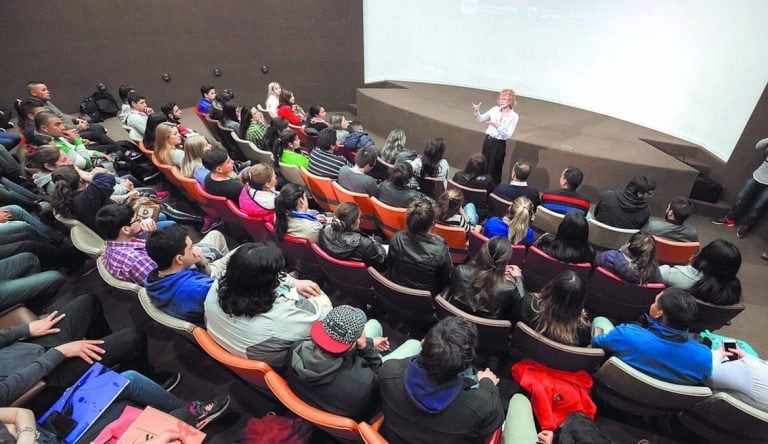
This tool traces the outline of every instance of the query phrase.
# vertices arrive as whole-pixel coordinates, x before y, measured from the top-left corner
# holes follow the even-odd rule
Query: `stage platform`
[[[542,190],[557,187],[560,174],[569,165],[580,167],[586,177],[579,191],[595,202],[605,189],[622,188],[633,176],[646,175],[659,182],[651,206],[653,214],[660,216],[673,196],[689,196],[698,171],[665,152],[678,153],[682,156],[698,151],[700,147],[663,133],[611,117],[550,102],[518,96],[515,108],[521,118],[512,140],[508,141],[504,175],[507,179],[515,160],[524,158],[534,166],[528,183]],[[439,136],[446,140],[446,157],[452,167],[462,169],[468,156],[480,150],[486,125],[475,121],[471,104],[481,102],[483,111],[495,105],[497,93],[478,89],[409,82],[387,82],[380,85],[357,89],[357,116],[368,131],[385,138],[390,130],[397,128],[405,130],[408,147],[420,153],[428,139]]]

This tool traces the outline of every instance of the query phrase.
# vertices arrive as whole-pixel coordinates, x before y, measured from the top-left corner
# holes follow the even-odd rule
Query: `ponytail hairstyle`
[[[332,230],[336,233],[341,233],[353,231],[360,217],[360,210],[358,204],[351,202],[344,202],[338,206],[334,214],[331,224]]]
[[[272,150],[274,161],[275,168],[279,171],[279,164],[282,154],[289,146],[298,136],[292,129],[285,129],[280,132],[278,137],[274,145]]]
[[[275,199],[275,233],[279,239],[283,239],[288,229],[288,218],[293,217],[292,212],[297,210],[301,198],[305,196],[305,191],[303,187],[297,184],[289,183],[282,188],[279,194]]]
[[[530,199],[524,196],[520,196],[513,201],[508,210],[507,218],[509,219],[508,230],[508,239],[513,244],[519,244],[527,235],[530,223],[533,217],[534,212],[534,208]]]
[[[656,252],[656,244],[652,235],[641,233],[639,232],[632,235],[626,244],[621,247],[620,251],[630,259],[630,267],[637,271],[639,278],[639,284],[643,285],[654,281],[658,273],[658,263],[655,258]]]
[[[500,288],[505,280],[505,274],[506,268],[512,256],[512,251],[511,244],[504,238],[496,235],[483,245],[480,250],[475,256],[470,263],[470,267],[473,275],[469,288],[471,309],[476,310],[489,307],[494,290]]]
[[[80,177],[73,165],[55,168],[52,173],[52,179],[54,183],[54,191],[51,204],[56,211],[63,216],[69,218],[74,218],[72,206],[73,200],[72,193],[79,189],[80,181]]]
[[[249,105],[240,107],[240,128],[238,134],[239,137],[244,140],[247,140],[247,131],[250,126],[253,119],[253,107]]]
[[[421,157],[422,165],[420,176],[423,180],[426,177],[437,177],[439,170],[439,164],[443,157],[445,150],[444,138],[439,138],[434,138],[428,141],[425,147],[423,156]]]
[[[444,222],[455,215],[459,213],[464,203],[463,195],[461,191],[457,189],[450,189],[440,195],[437,200],[435,210],[435,221]]]
[[[274,152],[275,145],[281,132],[289,127],[289,122],[285,119],[281,117],[276,117],[270,121],[262,141],[262,149]]]

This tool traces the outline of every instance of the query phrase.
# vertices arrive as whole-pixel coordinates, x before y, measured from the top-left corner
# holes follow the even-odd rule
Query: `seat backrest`
[[[152,155],[153,157],[153,150],[151,150],[144,145],[143,140],[139,141],[137,145],[139,149],[147,158],[151,158]]]
[[[724,392],[719,392],[696,404],[689,410],[679,416],[680,421],[693,432],[711,442],[764,442],[768,436],[768,413],[745,403],[729,394]]]
[[[433,227],[433,233],[443,238],[448,246],[451,259],[453,264],[459,264],[464,262],[468,254],[468,246],[467,233],[465,229],[457,226],[451,226],[438,223],[435,223]]]
[[[218,217],[224,219],[224,221],[230,224],[234,224],[236,226],[240,226],[240,221],[238,217],[229,210],[231,209],[227,206],[228,198],[221,196],[217,196],[209,193],[201,186],[197,183],[197,191],[201,197],[205,200],[205,206],[215,212]]]
[[[70,229],[77,225],[82,223],[76,219],[69,218],[64,216],[55,210],[53,212],[55,218]]]
[[[444,179],[440,177],[417,177],[417,181],[418,181],[421,192],[436,199],[446,191],[446,183]]]
[[[217,343],[203,327],[195,327],[192,332],[194,339],[204,352],[217,361],[224,365],[245,381],[256,386],[264,388],[268,388],[267,384],[265,380],[265,375],[273,371],[269,364],[261,361],[239,357],[226,350]]]
[[[509,338],[513,324],[508,320],[498,320],[485,318],[468,313],[453,305],[446,299],[448,290],[435,297],[435,302],[437,317],[440,319],[451,316],[461,317],[468,320],[476,326],[478,331],[478,346],[480,351],[494,353],[498,352],[506,354],[509,350]]]
[[[537,231],[545,233],[557,233],[557,229],[564,218],[564,214],[557,213],[544,207],[543,205],[539,205],[536,209],[532,223],[532,225]]]
[[[304,168],[300,168],[300,172],[303,178],[314,198],[316,202],[324,211],[331,212],[335,211],[339,203],[333,185],[333,180],[329,178],[323,177],[313,174]]]
[[[406,214],[407,210],[404,208],[398,208],[387,205],[382,202],[375,197],[370,197],[370,202],[372,203],[376,216],[378,227],[387,237],[391,238],[396,232],[406,229]]]
[[[267,231],[263,220],[254,218],[242,212],[234,202],[227,200],[226,204],[230,212],[238,218],[240,226],[242,226],[254,241],[267,241],[272,239]]]
[[[97,269],[101,277],[108,285],[121,290],[130,291],[138,294],[142,287],[139,285],[132,282],[124,281],[114,277],[106,268],[103,256],[99,256],[96,260]]]
[[[624,322],[633,322],[639,319],[643,314],[648,312],[650,305],[654,302],[656,295],[666,287],[663,283],[650,283],[643,285],[632,284],[623,280],[612,272],[602,267],[597,267],[589,278],[586,287],[587,294],[585,303],[585,307],[592,316],[604,316],[610,319],[616,324]]]
[[[375,429],[371,425],[366,422],[362,422],[358,424],[360,436],[365,444],[388,444],[388,441]]]
[[[367,304],[373,305],[373,286],[372,279],[367,270],[366,264],[362,262],[343,260],[332,257],[327,253],[317,244],[311,244],[311,247],[315,253],[325,277],[340,291],[343,296],[353,298],[360,301],[360,306],[363,307]]]
[[[701,246],[699,242],[679,242],[673,241],[657,236],[653,236],[656,242],[656,258],[658,262],[662,264],[679,265],[687,264],[691,259],[699,250]]]
[[[369,195],[362,193],[358,193],[347,190],[335,181],[332,184],[339,203],[348,202],[356,203],[360,210],[360,226],[363,230],[374,231],[376,230],[376,217],[374,208]]]
[[[463,195],[465,203],[474,203],[478,211],[482,211],[486,209],[488,205],[488,193],[486,189],[479,189],[467,187],[459,184],[452,180],[447,180],[447,189],[457,189],[461,191]]]
[[[99,257],[104,252],[105,246],[105,241],[96,233],[84,224],[79,224],[70,229],[70,238],[73,244],[78,250],[95,259]]]
[[[265,381],[269,389],[281,403],[295,414],[308,421],[332,435],[346,440],[359,441],[360,437],[358,430],[358,423],[350,418],[333,414],[310,405],[297,396],[291,389],[287,382],[276,371],[270,371],[265,376]]]
[[[696,320],[688,329],[693,332],[699,332],[705,330],[715,331],[730,323],[730,321],[745,309],[744,305],[740,303],[724,306],[708,303],[697,299],[698,313]]]
[[[243,155],[246,159],[254,161],[254,155],[251,143],[247,140],[242,140],[236,132],[232,131],[230,135],[233,141],[239,150]]]
[[[288,182],[300,185],[304,187],[309,192],[310,192],[305,181],[304,180],[298,166],[283,163],[279,161],[280,171],[282,175]]]
[[[203,115],[204,121],[206,127],[213,137],[220,143],[224,144],[224,139],[222,131],[219,128],[219,122],[207,115]]]
[[[517,322],[512,337],[512,345],[522,356],[527,357],[553,368],[568,371],[584,370],[590,373],[602,364],[605,358],[604,350],[600,348],[582,347],[565,345],[544,336],[522,322]]]
[[[154,166],[160,170],[169,182],[174,185],[180,188],[182,187],[180,181],[179,183],[173,175],[172,172],[173,165],[168,165],[161,163],[156,156],[152,156],[151,160]]]
[[[594,245],[602,249],[617,249],[624,245],[629,240],[631,236],[639,231],[635,229],[624,229],[611,226],[598,221],[592,217],[587,220],[589,227],[589,242]]]
[[[0,313],[0,330],[12,327],[17,325],[24,324],[37,320],[39,318],[31,310],[22,304],[16,304],[4,309]]]
[[[128,133],[128,139],[137,144],[143,140],[143,138],[141,134],[131,127],[125,124],[121,124],[122,128]]]
[[[291,124],[289,124],[289,128],[293,130],[297,134],[299,138],[302,150],[306,152],[310,152],[316,144],[316,140],[310,141],[310,137],[303,126],[299,126]]]
[[[407,287],[402,286],[391,281],[380,272],[369,266],[368,271],[372,279],[373,287],[376,298],[386,307],[388,311],[396,315],[398,319],[406,322],[410,321],[419,324],[431,324],[435,318],[435,310],[432,297],[429,291],[412,289]]]
[[[709,387],[681,385],[665,382],[645,374],[614,356],[608,359],[600,368],[595,375],[595,384],[593,388],[593,393],[602,400],[624,412],[642,416],[653,416],[673,414],[690,409],[696,403],[704,400],[713,394]]]
[[[175,318],[158,309],[151,301],[145,288],[141,288],[138,293],[138,298],[142,307],[149,317],[158,323],[179,333],[186,337],[190,337],[196,327],[194,324],[180,319]]]
[[[538,291],[560,273],[567,270],[573,271],[582,279],[586,281],[590,274],[592,265],[589,263],[583,263],[571,264],[560,261],[548,255],[538,248],[534,246],[529,248],[525,258],[525,262],[523,266],[523,274],[525,277],[525,284],[528,289],[532,291]]]
[[[178,167],[175,166],[171,168],[170,172],[176,182],[178,182],[178,185],[182,191],[186,194],[188,198],[198,203],[204,203],[204,199],[200,195],[194,187],[199,184],[196,180],[192,178],[188,178],[182,175]]]
[[[494,193],[490,193],[488,199],[488,204],[491,214],[500,217],[502,217],[508,213],[508,209],[512,204],[512,202],[506,200]]]
[[[274,225],[270,222],[265,222],[264,225],[267,231],[284,254],[289,268],[294,269],[299,272],[299,277],[315,279],[322,276],[319,261],[313,249],[309,240],[293,236],[289,234],[285,234],[282,239],[277,239],[274,233]]]

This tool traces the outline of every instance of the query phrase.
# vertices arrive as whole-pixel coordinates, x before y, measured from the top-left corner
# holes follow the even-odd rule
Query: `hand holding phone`
[[[737,344],[731,341],[727,341],[723,343],[723,348],[728,359],[730,361],[738,360],[740,358],[740,354],[737,351]]]

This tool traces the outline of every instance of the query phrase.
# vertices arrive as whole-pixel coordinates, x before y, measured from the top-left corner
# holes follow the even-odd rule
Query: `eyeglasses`
[[[132,219],[128,225],[129,226],[133,225],[134,223],[139,222],[143,219],[137,217],[133,219]]]

